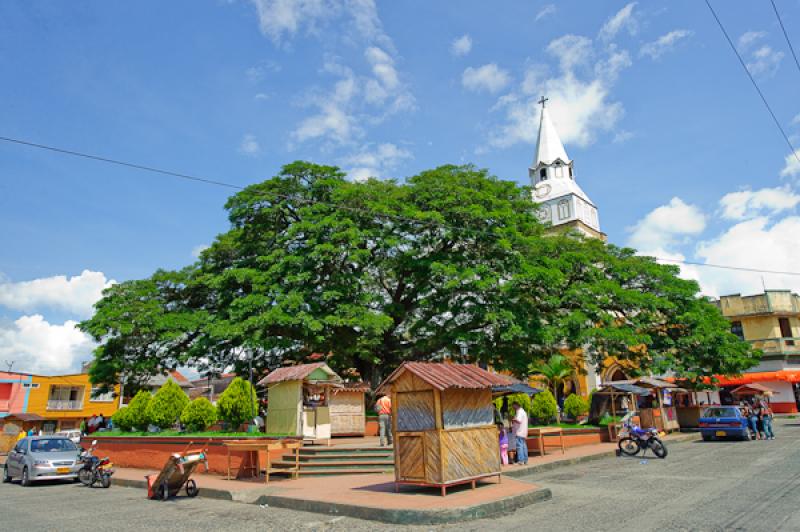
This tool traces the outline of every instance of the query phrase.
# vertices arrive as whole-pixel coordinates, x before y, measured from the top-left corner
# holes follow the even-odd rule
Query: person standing
[[[518,402],[515,401],[512,405],[515,413],[512,423],[512,430],[515,436],[516,446],[516,464],[527,465],[528,459],[527,437],[528,435],[528,415]]]
[[[758,409],[764,435],[764,439],[770,440],[774,440],[774,434],[772,426],[773,413],[768,403],[762,401],[759,405],[759,409]]]
[[[392,409],[391,400],[387,395],[383,395],[376,401],[376,408],[379,418],[379,427],[380,445],[385,447],[387,440],[389,446],[393,446],[392,435],[392,428],[391,423]]]

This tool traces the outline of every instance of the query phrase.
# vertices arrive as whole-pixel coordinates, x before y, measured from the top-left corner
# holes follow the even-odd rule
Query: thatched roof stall
[[[514,379],[492,373],[473,365],[413,362],[405,362],[378,387],[378,393],[390,393],[393,406],[393,418],[396,483],[440,487],[444,496],[448,486],[471,482],[474,488],[477,479],[500,474],[501,468],[498,434],[494,421],[494,409],[492,401],[492,387],[514,384]]]
[[[269,374],[258,383],[268,388],[268,405],[266,427],[267,433],[302,437],[311,440],[329,440],[331,436],[331,424],[329,404],[332,388],[341,382],[341,378],[323,362],[279,368]]]

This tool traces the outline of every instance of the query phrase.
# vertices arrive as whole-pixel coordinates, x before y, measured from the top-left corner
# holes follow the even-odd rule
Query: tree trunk
[[[554,381],[553,388],[553,394],[556,401],[556,418],[557,424],[560,424],[561,422],[560,412],[558,404],[557,384]]]

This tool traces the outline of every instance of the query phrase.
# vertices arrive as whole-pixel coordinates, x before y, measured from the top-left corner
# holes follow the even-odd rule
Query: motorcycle
[[[653,454],[657,457],[662,459],[667,457],[667,448],[660,438],[658,430],[654,428],[643,429],[629,420],[623,421],[623,436],[619,439],[618,444],[619,452],[627,456],[635,456],[641,451],[645,453],[648,448],[652,450]]]
[[[109,488],[111,484],[111,477],[114,472],[113,465],[108,457],[100,458],[93,455],[98,440],[94,440],[90,448],[81,452],[80,459],[84,466],[79,470],[78,477],[79,481],[86,486],[90,487],[99,482],[103,488]]]

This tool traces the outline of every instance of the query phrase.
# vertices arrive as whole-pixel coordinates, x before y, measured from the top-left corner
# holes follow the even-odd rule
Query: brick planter
[[[106,437],[91,435],[82,439],[81,445],[87,448],[91,445],[91,441],[96,439],[98,443],[95,454],[102,457],[109,456],[114,464],[121,467],[160,470],[170,455],[177,452],[182,452],[191,441],[196,442],[192,447],[205,445],[206,440],[210,440],[208,451],[208,459],[209,473],[226,474],[227,470],[227,449],[221,442],[235,438],[195,438],[173,437],[130,437],[120,436]],[[238,467],[242,465],[249,465],[250,453],[239,451],[231,451],[231,467]],[[276,441],[282,439],[295,440],[299,438],[284,438],[265,437],[261,438],[247,438],[254,441]],[[270,451],[271,459],[277,459],[284,455],[286,450]],[[200,467],[195,470],[200,473],[205,473],[204,468]],[[262,456],[261,465],[265,463]]]
[[[585,429],[563,429],[563,436],[565,448],[596,444],[610,441],[607,429],[603,428],[589,428]],[[545,443],[548,450],[547,452],[551,452],[559,442],[559,436],[555,434],[551,435],[550,434],[543,436],[546,438]],[[532,451],[538,448],[538,437],[531,437],[527,439],[528,448]]]
[[[379,436],[379,424],[377,418],[367,418],[365,428],[365,436]]]

